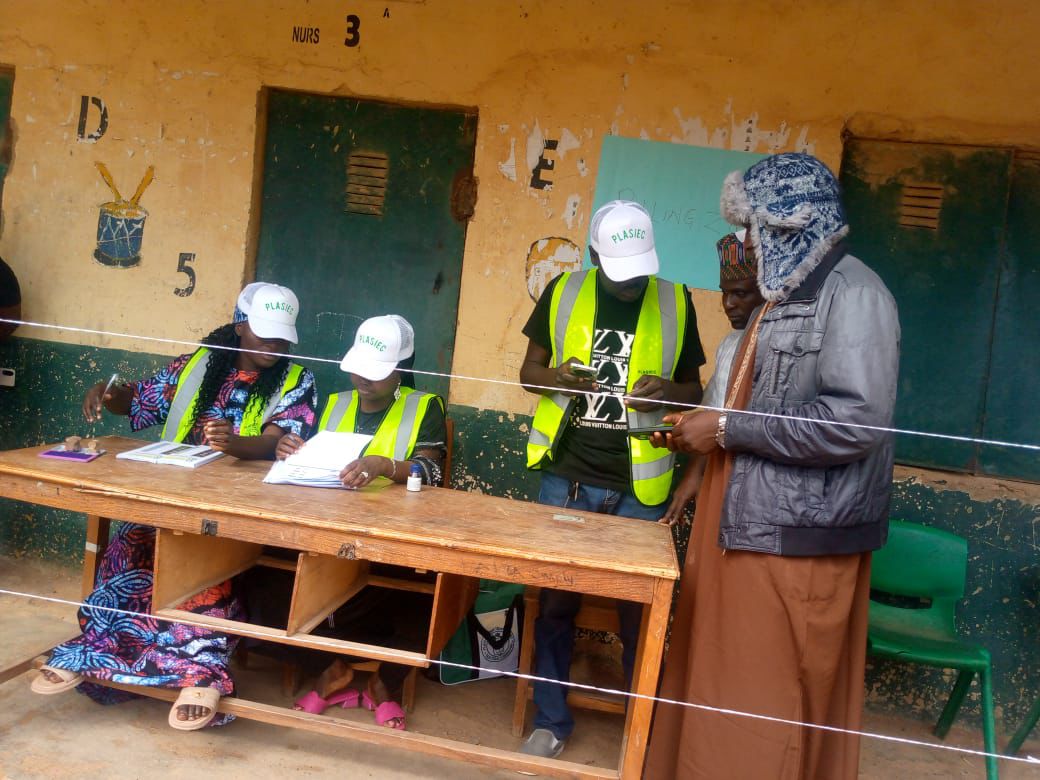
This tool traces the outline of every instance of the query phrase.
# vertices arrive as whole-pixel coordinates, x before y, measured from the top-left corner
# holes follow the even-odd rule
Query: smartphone
[[[578,363],[571,363],[568,369],[574,374],[580,377],[595,379],[598,377],[598,369],[594,367]]]
[[[663,424],[638,427],[630,427],[628,430],[628,435],[637,439],[646,440],[650,439],[652,435],[657,432],[666,433],[672,430],[674,426],[670,424]]]

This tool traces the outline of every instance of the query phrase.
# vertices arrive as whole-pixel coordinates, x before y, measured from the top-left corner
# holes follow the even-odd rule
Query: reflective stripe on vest
[[[177,387],[161,436],[162,440],[183,442],[190,433],[195,421],[193,411],[209,362],[211,351],[201,347],[187,362],[179,375]],[[303,367],[291,363],[288,372],[280,390],[272,394],[265,406],[251,400],[244,412],[238,436],[260,436],[264,424],[273,417],[275,409],[285,395],[297,386],[302,376]]]
[[[407,460],[413,453],[421,423],[431,402],[442,403],[437,395],[418,391],[410,388],[400,387],[400,395],[386,412],[372,440],[365,449],[365,454],[390,457],[396,460]],[[348,393],[333,394],[329,397],[319,423],[319,430],[355,432],[359,403],[359,397],[356,390]]]
[[[630,359],[626,389],[630,391],[641,376],[649,374],[672,380],[682,348],[686,325],[685,289],[680,285],[650,277],[640,311]],[[552,353],[549,366],[555,368],[571,356],[588,365],[591,361],[596,311],[596,269],[564,274],[554,288],[550,305],[550,333]],[[644,504],[657,505],[666,500],[670,491],[674,456],[666,450],[651,447],[648,441],[628,437],[633,494]],[[554,393],[541,396],[532,426],[527,449],[528,468],[539,468],[546,458],[552,459],[575,398],[562,393]],[[656,424],[664,417],[665,409],[643,414],[629,408],[626,413],[630,426]]]
[[[595,305],[595,273],[591,272],[565,273],[554,287],[549,310],[550,326],[551,356],[549,366],[555,368],[570,356],[585,364],[590,363],[592,347]],[[529,437],[527,449],[527,468],[539,468],[545,459],[552,459],[568,418],[577,399],[569,394],[558,392],[541,395]],[[579,298],[584,302],[581,313],[576,317]],[[585,311],[591,295],[591,312]]]
[[[161,436],[161,440],[182,442],[187,437],[193,422],[191,412],[203,380],[210,353],[207,348],[199,348],[179,373],[177,388],[168,413]]]

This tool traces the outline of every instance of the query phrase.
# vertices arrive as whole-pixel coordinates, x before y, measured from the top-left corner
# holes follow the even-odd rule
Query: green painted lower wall
[[[984,643],[992,652],[998,717],[1006,729],[1013,731],[1040,690],[1040,565],[1037,536],[1040,520],[1037,504],[1000,495],[977,498],[962,489],[902,478],[895,483],[891,516],[948,529],[969,539],[970,565],[965,598],[958,614],[963,633]],[[14,339],[0,346],[0,365],[17,369],[17,387],[0,389],[0,449],[34,445],[89,431],[79,412],[86,387],[117,370],[125,379],[150,375],[168,360],[163,356],[58,344],[27,339]],[[456,426],[451,479],[454,487],[521,500],[534,500],[538,489],[538,475],[522,468],[530,417],[452,404],[448,411]],[[76,563],[82,555],[83,516],[0,499],[0,554],[40,556]],[[870,705],[936,719],[952,684],[952,674],[868,661],[867,681]],[[129,434],[127,421],[107,416],[96,428],[95,434]],[[966,716],[977,724],[977,689],[971,696],[975,712]]]
[[[521,500],[533,501],[538,497],[539,475],[525,468],[527,438],[531,421],[531,416],[511,414],[490,410],[481,410],[466,406],[449,405],[448,414],[454,423],[454,447],[451,479],[453,487]]]

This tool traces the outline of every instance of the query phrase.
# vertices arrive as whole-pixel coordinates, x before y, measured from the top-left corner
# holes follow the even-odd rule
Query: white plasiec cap
[[[342,371],[359,375],[371,381],[378,381],[386,378],[394,371],[400,361],[410,357],[414,352],[414,332],[412,327],[402,316],[390,314],[367,319],[358,328],[353,345],[341,361],[340,367]]]
[[[248,316],[253,296],[257,290],[267,284],[262,282],[254,282],[246,285],[238,296],[232,322],[236,323],[246,321]]]
[[[298,340],[296,324],[299,308],[297,296],[288,288],[273,284],[261,284],[253,294],[247,315],[247,320],[250,328],[257,337],[267,339],[282,339],[297,345]]]
[[[655,247],[651,216],[641,204],[632,201],[614,200],[603,205],[593,215],[590,232],[590,244],[599,256],[601,269],[612,281],[621,282],[637,277],[658,274],[659,262]]]

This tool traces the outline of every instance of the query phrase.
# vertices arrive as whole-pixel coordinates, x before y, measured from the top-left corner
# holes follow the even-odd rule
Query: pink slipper
[[[377,706],[369,695],[367,691],[361,693],[363,706],[367,709],[374,712],[375,722],[380,726],[384,726],[391,720],[397,719],[399,725],[392,727],[399,730],[405,730],[405,713],[401,706],[397,702],[391,701],[387,701]]]
[[[294,708],[312,714],[321,714],[326,709],[335,705],[339,705],[346,709],[357,707],[359,699],[359,691],[348,688],[334,694],[327,699],[323,699],[316,691],[312,690],[294,702]]]
[[[360,694],[357,690],[351,688],[347,688],[334,694],[327,699],[327,706],[332,706],[339,705],[344,709],[351,709],[359,706]]]
[[[328,706],[327,701],[320,696],[316,691],[312,690],[294,702],[294,708],[312,714],[321,714]]]

